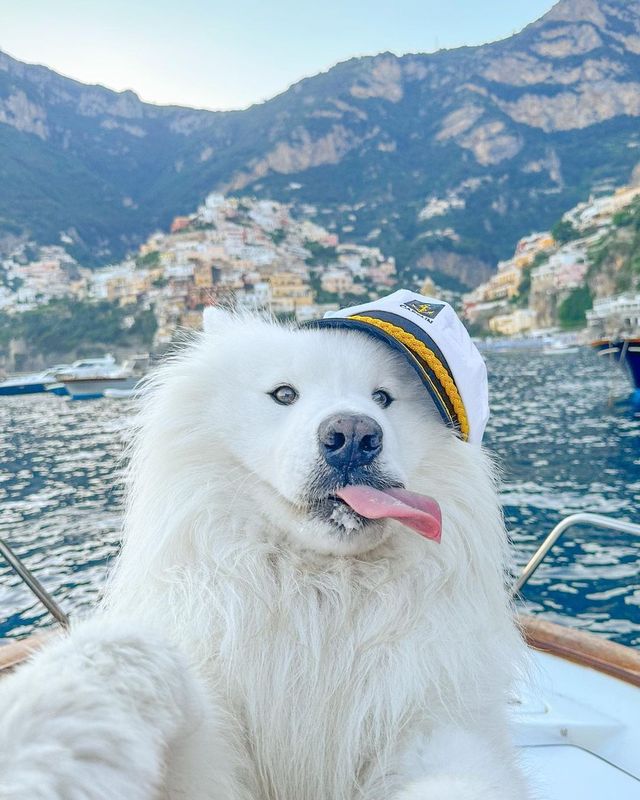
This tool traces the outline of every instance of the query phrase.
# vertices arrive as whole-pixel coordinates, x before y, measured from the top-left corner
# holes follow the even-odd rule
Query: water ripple
[[[504,473],[501,496],[518,566],[523,566],[544,537],[565,515],[587,511],[640,522],[640,414],[627,404],[629,388],[621,371],[608,371],[605,364],[588,351],[572,355],[554,356],[511,354],[492,355],[488,359],[493,414],[488,426],[486,444],[497,454]],[[640,646],[640,539],[631,535],[581,526],[566,532],[525,588],[528,609],[551,619],[594,631],[622,643]]]
[[[503,473],[501,496],[514,550],[514,560],[521,568],[550,529],[565,515],[586,510],[638,522],[640,503],[640,417],[624,400],[629,390],[621,373],[611,372],[590,352],[559,356],[495,354],[487,358],[493,406],[485,444],[497,454]],[[63,397],[35,396],[0,399],[0,532],[68,612],[83,613],[97,601],[111,559],[118,552],[121,521],[121,458],[133,407],[126,401],[67,402]],[[528,609],[549,618],[590,630],[623,643],[640,646],[640,540],[630,535],[581,527],[567,532],[524,590]],[[0,636],[20,636],[50,622],[42,608],[4,563],[0,561]]]

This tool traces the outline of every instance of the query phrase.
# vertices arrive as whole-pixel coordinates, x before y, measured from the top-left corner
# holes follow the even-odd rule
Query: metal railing
[[[514,583],[511,589],[512,596],[517,595],[535,572],[548,553],[565,531],[575,525],[581,524],[633,534],[640,536],[640,524],[637,524],[615,519],[601,515],[587,512],[571,514],[556,525],[531,558],[518,578]]]
[[[56,620],[65,628],[69,626],[69,618],[43,586],[13,551],[6,542],[0,539],[0,553],[11,567]]]

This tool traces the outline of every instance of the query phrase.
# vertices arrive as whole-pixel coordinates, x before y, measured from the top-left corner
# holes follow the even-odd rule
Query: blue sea
[[[521,567],[551,528],[567,514],[587,510],[640,523],[640,413],[628,404],[629,388],[625,376],[586,350],[573,354],[492,353],[487,356],[493,412],[485,443],[497,456],[503,471],[502,498],[517,565]],[[111,560],[118,553],[122,495],[122,454],[133,409],[131,401],[105,399],[78,403],[46,394],[0,399],[0,533],[70,615],[82,615],[97,601]],[[556,621],[587,629],[619,642],[640,647],[640,539],[631,535],[582,527],[568,531],[523,591],[529,610]],[[0,558],[0,637],[19,637],[51,622],[45,611]]]

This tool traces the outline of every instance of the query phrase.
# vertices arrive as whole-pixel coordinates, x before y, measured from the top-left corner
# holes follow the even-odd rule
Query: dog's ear
[[[203,312],[203,329],[205,333],[210,334],[222,332],[228,327],[232,320],[232,315],[230,311],[220,306],[206,306]]]

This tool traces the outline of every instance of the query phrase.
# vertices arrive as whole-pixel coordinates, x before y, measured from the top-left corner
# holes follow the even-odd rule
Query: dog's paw
[[[139,633],[126,625],[96,620],[78,625],[68,635],[50,643],[28,663],[0,684],[0,797],[21,800],[66,800],[70,798],[146,800],[157,798],[168,759],[184,737],[199,724],[202,702],[194,682],[190,681],[188,665],[160,639]]]
[[[413,783],[406,787],[394,800],[507,800],[508,795],[496,792],[487,786],[484,782],[465,776],[436,775]]]

